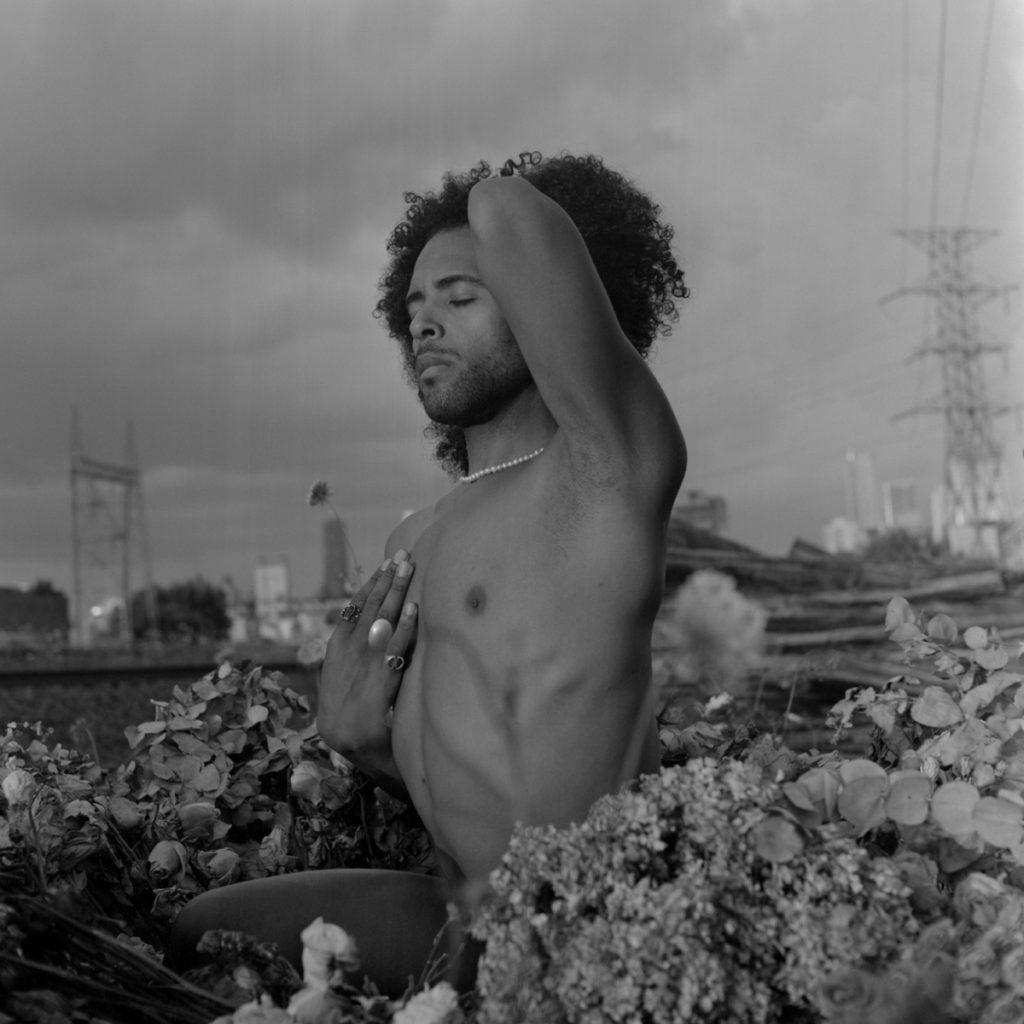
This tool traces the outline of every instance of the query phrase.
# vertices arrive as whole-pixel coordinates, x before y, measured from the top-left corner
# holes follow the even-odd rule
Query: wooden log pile
[[[880,686],[892,677],[912,672],[901,660],[902,650],[888,639],[884,629],[886,607],[893,596],[904,596],[917,610],[932,615],[943,612],[952,616],[962,630],[970,626],[996,627],[1004,641],[1024,639],[1024,577],[1010,575],[988,565],[924,558],[875,562],[850,556],[833,556],[808,544],[797,542],[787,557],[768,556],[675,519],[670,524],[666,578],[669,595],[698,569],[712,569],[732,577],[743,594],[761,604],[768,614],[762,683],[788,689],[795,679],[827,700],[837,699],[848,686]],[[935,681],[915,667],[912,674],[924,682]]]

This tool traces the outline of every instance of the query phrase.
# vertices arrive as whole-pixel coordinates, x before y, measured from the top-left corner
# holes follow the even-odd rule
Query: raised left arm
[[[578,229],[562,208],[521,177],[491,177],[476,184],[469,196],[469,222],[480,274],[509,325],[543,399],[571,451],[574,465],[595,471],[598,479],[619,482],[623,479],[675,495],[685,467],[685,447],[674,413],[648,366],[624,334]]]

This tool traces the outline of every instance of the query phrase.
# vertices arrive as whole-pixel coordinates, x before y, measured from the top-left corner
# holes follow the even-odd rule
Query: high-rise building
[[[925,524],[923,516],[918,506],[916,481],[912,479],[901,479],[892,481],[886,481],[883,486],[884,523],[888,530],[905,530],[915,532],[922,530]]]
[[[261,561],[253,570],[255,614],[259,622],[276,622],[286,610],[290,599],[289,574],[287,563],[283,559],[278,562]]]
[[[323,580],[320,594],[324,599],[346,597],[348,593],[348,583],[352,569],[349,556],[350,547],[344,522],[332,517],[325,520],[323,530]]]
[[[869,533],[876,531],[881,525],[876,477],[873,461],[870,454],[849,450],[846,456],[847,482],[847,519],[858,525],[863,530]]]

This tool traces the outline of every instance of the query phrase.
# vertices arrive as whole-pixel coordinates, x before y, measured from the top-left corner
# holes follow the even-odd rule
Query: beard
[[[451,427],[468,428],[490,422],[533,384],[533,378],[517,347],[513,348],[501,357],[447,371],[443,379],[417,389],[420,400],[429,418],[435,423]]]

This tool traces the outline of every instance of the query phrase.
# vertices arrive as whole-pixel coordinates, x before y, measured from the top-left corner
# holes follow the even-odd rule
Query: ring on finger
[[[391,622],[385,618],[378,618],[371,625],[368,636],[368,646],[374,650],[381,650],[386,647],[394,632],[394,628]]]
[[[357,605],[353,603],[345,606],[342,610],[340,616],[341,620],[350,623],[357,623],[361,613],[361,608]]]
[[[403,656],[398,654],[394,654],[387,657],[385,660],[387,667],[393,671],[400,672],[405,668],[405,660]]]

